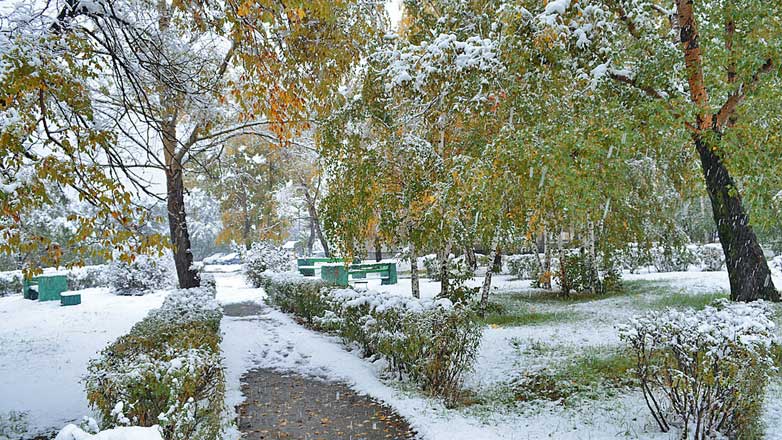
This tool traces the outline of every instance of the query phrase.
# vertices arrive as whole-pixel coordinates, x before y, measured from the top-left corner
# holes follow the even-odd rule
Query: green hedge
[[[482,329],[471,307],[455,306],[447,299],[422,300],[379,292],[361,292],[329,286],[320,280],[306,278],[295,273],[279,273],[265,272],[260,278],[260,284],[266,291],[269,303],[281,310],[303,318],[315,328],[337,334],[347,342],[359,345],[365,357],[381,357],[388,362],[390,370],[402,378],[409,379],[430,394],[444,398],[447,404],[454,403],[459,398],[464,374],[472,368],[482,335]]]
[[[173,290],[159,309],[153,310],[129,332],[104,349],[98,358],[90,362],[85,382],[89,403],[101,413],[104,429],[124,425],[152,426],[160,424],[165,439],[219,439],[222,428],[221,417],[224,407],[225,380],[220,355],[220,320],[222,316],[213,288]]]

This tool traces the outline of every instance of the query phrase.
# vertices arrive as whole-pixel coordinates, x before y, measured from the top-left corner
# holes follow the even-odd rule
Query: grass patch
[[[573,319],[573,314],[560,313],[554,312],[534,312],[531,311],[527,312],[508,314],[488,314],[481,320],[485,325],[508,326],[513,326],[532,325],[550,322],[559,322]]]
[[[527,303],[525,298],[515,295],[503,295],[503,298],[497,302],[491,302],[487,308],[485,316],[480,319],[482,323],[486,325],[503,326],[515,326],[532,325],[555,322],[566,322],[578,319],[579,315],[574,312],[539,310],[534,306]]]
[[[719,292],[704,294],[689,294],[681,292],[669,293],[653,300],[647,304],[648,308],[654,310],[660,310],[668,308],[682,309],[687,308],[691,308],[697,310],[701,310],[714,301],[718,299],[728,299],[728,293],[724,292]]]
[[[635,386],[636,382],[631,370],[634,366],[634,361],[631,353],[620,349],[612,349],[607,352],[593,347],[576,355],[568,361],[558,362],[554,368],[526,374],[513,384],[514,395],[515,401],[530,401],[539,400],[560,401],[566,405],[572,402],[585,399],[597,399],[616,396],[620,390],[627,387]]]
[[[554,290],[549,291],[538,289],[504,295],[510,297],[517,297],[528,303],[549,304],[575,304],[618,297],[625,297],[636,296],[648,293],[658,293],[662,294],[670,291],[670,286],[664,283],[653,281],[641,280],[623,281],[621,287],[602,294],[594,294],[587,292],[565,296],[560,295],[558,291]]]
[[[474,402],[480,405],[503,405],[512,406],[521,403],[530,403],[544,401],[556,402],[564,406],[573,405],[586,401],[615,397],[630,387],[639,386],[632,372],[635,365],[633,355],[626,350],[614,347],[592,347],[579,351],[573,351],[565,356],[550,360],[548,367],[540,370],[523,373],[514,380],[500,385],[477,396]],[[572,349],[544,344],[542,347],[530,347],[544,357],[551,353],[561,354]]]

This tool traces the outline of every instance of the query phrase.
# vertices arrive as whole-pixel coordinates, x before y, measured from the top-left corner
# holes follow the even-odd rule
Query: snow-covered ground
[[[565,407],[554,403],[540,403],[526,406],[484,405],[459,409],[448,409],[438,401],[426,398],[405,386],[383,378],[379,368],[346,349],[338,339],[309,330],[294,322],[289,316],[264,306],[261,316],[251,319],[226,317],[223,322],[223,349],[228,371],[229,404],[238,404],[242,399],[238,380],[243,372],[255,366],[277,369],[346,382],[358,391],[368,394],[391,405],[426,439],[533,439],[546,438],[569,439],[639,438],[646,439],[673,439],[676,433],[660,433],[649,415],[640,392],[629,392],[622,396]],[[512,378],[524,369],[535,368],[531,363],[542,360],[527,357],[524,346],[536,341],[555,346],[559,345],[572,347],[618,345],[619,340],[614,326],[634,312],[632,302],[645,299],[643,295],[617,297],[565,305],[566,309],[580,314],[583,319],[512,327],[486,327],[475,371],[467,378],[467,386],[479,393]],[[727,273],[722,272],[688,272],[684,273],[625,275],[626,280],[648,280],[669,285],[668,291],[697,294],[728,291]],[[261,304],[263,290],[244,288],[239,274],[218,276],[218,294],[224,301],[248,298]],[[495,296],[510,293],[535,295],[535,291],[529,289],[529,282],[514,280],[506,275],[495,278]],[[773,384],[765,417],[771,438],[779,431],[780,420],[776,417],[780,391],[779,386]],[[406,295],[410,294],[410,279],[401,279],[397,285],[381,286],[379,279],[370,279],[368,288]],[[422,279],[422,296],[435,296],[440,284]],[[221,293],[221,287],[232,287],[231,293]],[[481,280],[476,278],[471,284],[478,285]],[[782,285],[777,273],[774,281]]]
[[[657,431],[639,393],[629,392],[622,396],[565,406],[554,403],[538,403],[515,406],[483,404],[452,410],[404,385],[383,377],[382,366],[370,363],[344,347],[339,339],[306,329],[284,314],[263,305],[264,290],[248,287],[237,266],[225,266],[215,271],[218,301],[223,305],[252,301],[262,308],[258,317],[224,317],[222,350],[227,374],[227,403],[229,409],[243,400],[239,382],[242,374],[256,366],[297,372],[312,376],[341,381],[394,407],[424,439],[598,439],[619,437],[649,439],[674,439],[676,434],[664,434]],[[138,297],[116,296],[104,288],[82,290],[82,305],[62,308],[57,302],[43,303],[23,300],[20,295],[0,299],[0,417],[7,417],[9,412],[24,413],[32,432],[55,430],[90,413],[80,379],[85,374],[87,362],[114,339],[125,333],[151,309],[161,306],[164,291]],[[569,303],[531,302],[538,311],[570,314],[576,318],[541,322],[537,324],[500,327],[486,326],[475,370],[467,377],[466,386],[475,393],[489,395],[493,388],[516,378],[520,372],[546,368],[569,350],[586,347],[611,347],[619,344],[615,325],[638,311],[644,303],[671,292],[698,294],[728,291],[728,280],[725,272],[658,273],[624,274],[625,281],[650,281],[668,286],[664,291]],[[770,438],[782,438],[782,384],[774,383],[771,387],[764,417]],[[529,282],[496,275],[494,298],[518,296],[533,298],[541,292],[529,288]],[[401,279],[398,285],[381,286],[379,279],[369,279],[369,288],[409,296],[410,279]],[[440,284],[424,279],[421,284],[423,297],[436,296]],[[538,344],[554,349],[544,356],[531,354]],[[782,286],[782,277],[775,273],[774,282]],[[237,432],[230,432],[226,439],[239,437]],[[477,287],[482,280],[476,279],[470,282]]]
[[[556,403],[541,403],[513,406],[502,404],[452,409],[448,409],[438,401],[426,398],[406,386],[382,378],[381,369],[347,350],[338,339],[309,330],[294,322],[289,316],[264,306],[261,316],[251,319],[226,317],[223,322],[223,349],[228,371],[229,404],[235,405],[242,400],[238,379],[243,372],[255,366],[277,369],[346,382],[359,392],[366,393],[394,407],[424,439],[440,440],[463,439],[604,439],[609,438],[674,439],[677,433],[661,433],[652,420],[639,392],[628,392],[620,396],[565,407]],[[615,325],[637,312],[637,303],[659,299],[663,292],[633,295],[560,305],[540,304],[543,310],[559,309],[579,315],[575,320],[508,327],[486,327],[475,371],[467,378],[466,385],[477,392],[486,392],[496,385],[512,379],[522,371],[546,367],[538,364],[557,361],[528,355],[526,348],[538,342],[553,347],[574,348],[616,346],[619,342]],[[625,280],[648,280],[668,286],[664,291],[691,294],[727,292],[729,288],[726,272],[661,273],[625,274]],[[782,438],[782,421],[778,416],[782,395],[782,387],[775,383],[771,387],[764,417],[768,432],[767,438]],[[241,289],[243,281],[237,274],[218,277],[218,288],[232,286],[232,294],[220,294],[224,302],[229,296],[238,299],[248,297],[261,305],[262,289]],[[514,280],[507,276],[496,276],[494,294],[536,295],[527,281]],[[370,279],[368,288],[404,295],[410,295],[410,279],[401,279],[397,285],[381,286],[379,279]],[[422,297],[436,296],[440,284],[422,279]],[[777,272],[774,282],[782,286],[782,277]],[[470,283],[477,286],[482,280],[476,279]]]
[[[87,363],[110,342],[124,334],[151,309],[159,307],[163,299],[163,291],[142,296],[116,296],[103,287],[81,290],[82,305],[63,307],[57,301],[43,302],[25,300],[19,295],[0,298],[0,407],[0,417],[7,417],[12,412],[23,415],[29,425],[30,433],[56,430],[71,422],[91,414],[81,379],[86,372]]]

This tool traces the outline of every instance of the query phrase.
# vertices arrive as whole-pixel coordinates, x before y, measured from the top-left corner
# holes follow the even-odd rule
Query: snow
[[[116,296],[104,288],[94,288],[78,291],[82,296],[82,305],[63,307],[57,301],[41,302],[25,300],[19,295],[0,298],[0,348],[0,417],[11,412],[25,412],[30,433],[52,430],[91,414],[80,379],[86,372],[87,362],[112,341],[125,333],[150,310],[159,307],[163,300],[163,292],[157,292],[142,296]]]
[[[92,435],[84,431],[75,425],[69,424],[61,430],[54,440],[162,440],[163,438],[158,426],[146,427],[122,427],[103,431],[96,434]]]
[[[547,4],[544,10],[544,14],[548,15],[559,14],[564,14],[567,9],[570,5],[571,1],[569,0],[553,0]]]

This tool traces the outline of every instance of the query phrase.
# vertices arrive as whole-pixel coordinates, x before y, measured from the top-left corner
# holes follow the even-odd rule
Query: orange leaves
[[[236,14],[240,17],[246,17],[251,14],[250,13],[252,5],[252,1],[245,1],[240,4],[236,10]]]

